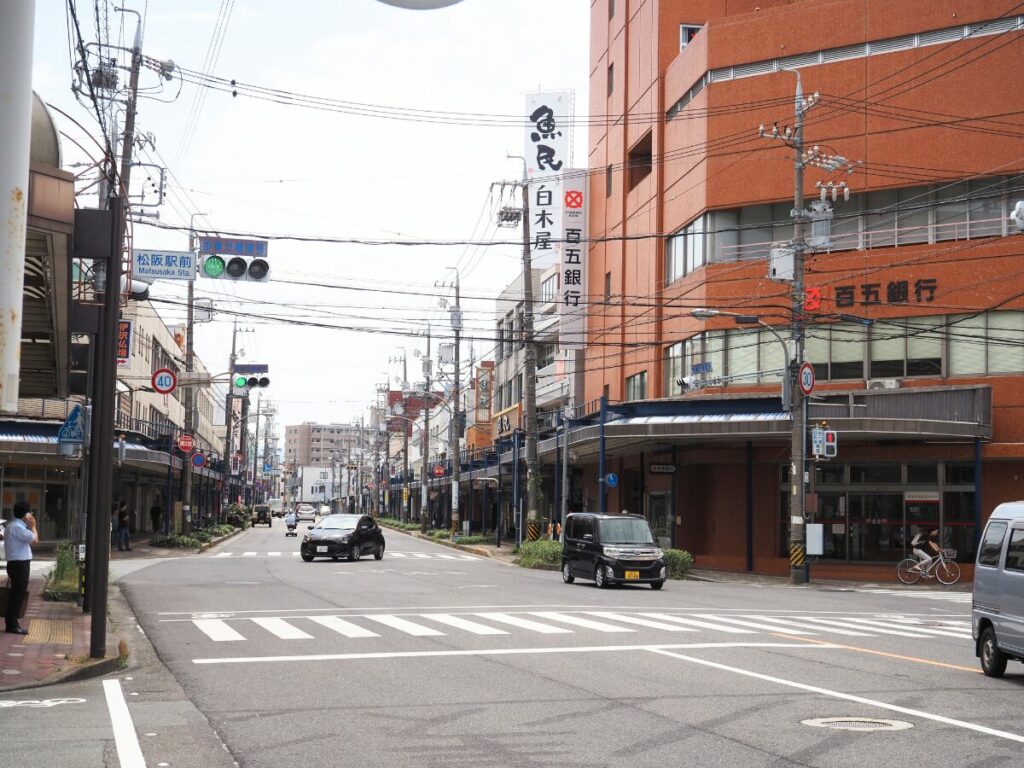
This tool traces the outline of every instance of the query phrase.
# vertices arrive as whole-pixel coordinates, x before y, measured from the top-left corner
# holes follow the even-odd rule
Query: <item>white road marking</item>
[[[278,551],[272,551],[267,554],[271,557],[279,557],[283,554],[282,553]]]
[[[336,616],[310,616],[309,619],[336,632],[350,638],[360,638],[379,637],[379,635],[369,630],[340,618]]]
[[[861,632],[829,626],[814,626],[806,623],[806,617],[799,617],[800,621],[776,617],[752,615],[744,617],[755,620],[767,622],[774,624],[785,625],[779,627],[779,631],[790,631],[789,627],[794,626],[799,628],[808,629],[812,627],[822,632],[829,632],[846,636],[865,637],[871,635],[866,632]]]
[[[449,559],[451,560],[458,559],[455,555],[447,554],[437,554],[436,557],[443,559]]]
[[[741,626],[772,631],[780,631],[781,627],[775,625],[754,621],[750,621],[717,615],[697,614],[701,618],[716,621],[720,621]],[[813,635],[817,633],[806,631],[798,629],[785,629],[787,633],[795,635]]]
[[[635,630],[628,628],[595,621],[567,614],[555,612],[531,612],[531,615],[541,618],[594,630],[605,633],[633,633]]]
[[[281,639],[289,640],[294,639],[312,639],[312,636],[294,626],[283,619],[277,618],[268,618],[259,617],[250,619],[253,623],[257,624]]]
[[[111,721],[120,768],[145,768],[146,764],[138,740],[134,725],[125,700],[119,680],[103,680],[103,688]]]
[[[252,557],[256,556],[257,553],[254,551],[247,551],[242,553],[243,558],[244,557]]]
[[[566,654],[605,652],[659,651],[681,649],[783,648],[806,651],[842,649],[839,645],[775,642],[713,642],[707,643],[643,645],[630,645],[493,649],[413,651],[353,653],[300,655],[238,657],[192,659],[192,663],[201,665],[292,662],[310,661],[317,662],[329,661],[413,658],[482,656]]]
[[[230,551],[224,551],[226,552],[221,552],[214,555],[214,557],[221,558],[226,558],[231,557],[234,553]]]
[[[732,634],[754,634],[752,630],[745,629],[688,618],[680,617],[663,613],[642,613],[641,616],[676,623],[721,631]]]
[[[634,617],[623,614],[611,612],[586,612],[590,615],[615,621],[672,632],[690,632],[696,630],[683,626]]]
[[[406,558],[408,554],[401,552],[387,552],[390,557],[402,558]]]
[[[212,640],[217,642],[234,641],[241,641],[247,639],[221,619],[196,619],[191,622]]]
[[[816,694],[876,707],[906,715],[966,729],[1020,743],[1024,743],[1024,736],[923,711],[900,706],[864,697],[809,685],[753,671],[673,652],[665,648],[654,648],[651,652],[704,666],[741,675]]]
[[[932,628],[921,625],[907,625],[897,624],[897,626],[904,626],[916,633],[924,633],[927,635],[935,635],[962,639],[965,635],[951,630],[940,628]],[[891,628],[893,623],[863,618],[850,618],[845,620],[846,624],[869,625],[864,628],[873,631],[875,627]]]
[[[430,559],[432,555],[425,553],[411,553],[411,556],[416,558],[423,559]]]
[[[445,633],[412,622],[394,615],[386,614],[378,614],[376,615],[368,615],[364,617],[375,621],[413,636],[441,636]]]
[[[481,617],[490,620],[543,634],[552,634],[571,633],[571,631],[562,627],[547,625],[517,616],[501,613],[494,613],[489,612],[476,614]]]
[[[423,614],[423,617],[435,621],[479,635],[505,635],[510,634],[503,630],[449,614]]]
[[[868,627],[859,626],[851,622],[815,617],[806,617],[806,621],[812,622],[816,624],[820,623],[825,625],[843,627],[847,628],[868,630]],[[928,636],[920,633],[891,629],[875,628],[871,627],[870,632],[912,638],[923,638]]]

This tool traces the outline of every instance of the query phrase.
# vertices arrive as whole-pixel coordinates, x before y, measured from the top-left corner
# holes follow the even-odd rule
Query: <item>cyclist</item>
[[[931,530],[928,534],[921,532],[915,535],[911,542],[912,551],[919,560],[919,564],[912,569],[927,575],[930,566],[935,556],[940,554],[940,549],[937,543],[937,539],[940,531],[936,528]]]

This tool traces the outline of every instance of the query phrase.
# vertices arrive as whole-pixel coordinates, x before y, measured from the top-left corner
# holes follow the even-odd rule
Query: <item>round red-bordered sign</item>
[[[179,436],[177,443],[179,450],[186,453],[191,452],[194,447],[194,439],[192,435],[184,434]]]
[[[204,454],[200,453],[194,453],[191,460],[193,466],[198,467],[202,467],[206,465],[206,458]]]
[[[568,190],[564,196],[564,202],[566,207],[572,209],[577,209],[582,207],[583,203],[583,192],[576,190]]]
[[[800,367],[798,377],[799,386],[802,393],[806,396],[810,395],[814,389],[815,381],[815,376],[813,366],[810,362],[803,362]]]
[[[171,393],[176,389],[177,383],[177,377],[174,371],[168,368],[159,368],[152,374],[151,381],[152,387],[157,393],[165,395]]]
[[[440,478],[445,475],[445,469],[444,465],[440,464],[435,464],[432,469],[433,476]]]

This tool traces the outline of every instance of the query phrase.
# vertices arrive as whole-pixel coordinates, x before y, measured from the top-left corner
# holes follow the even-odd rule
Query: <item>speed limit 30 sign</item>
[[[799,372],[799,386],[803,395],[807,396],[811,394],[814,388],[815,382],[815,376],[812,364],[808,362],[803,362],[800,367]]]

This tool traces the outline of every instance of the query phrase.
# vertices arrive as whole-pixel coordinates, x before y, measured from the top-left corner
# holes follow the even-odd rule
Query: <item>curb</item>
[[[111,657],[86,662],[69,669],[60,671],[43,680],[7,687],[0,687],[0,692],[4,692],[35,689],[64,683],[75,682],[102,676],[117,670],[120,657],[116,655]]]
[[[201,544],[200,548],[192,550],[174,547],[161,547],[149,545],[155,550],[163,552],[172,552],[189,555],[201,553],[218,544],[248,529],[243,529],[237,528],[230,533],[206,543]]]

